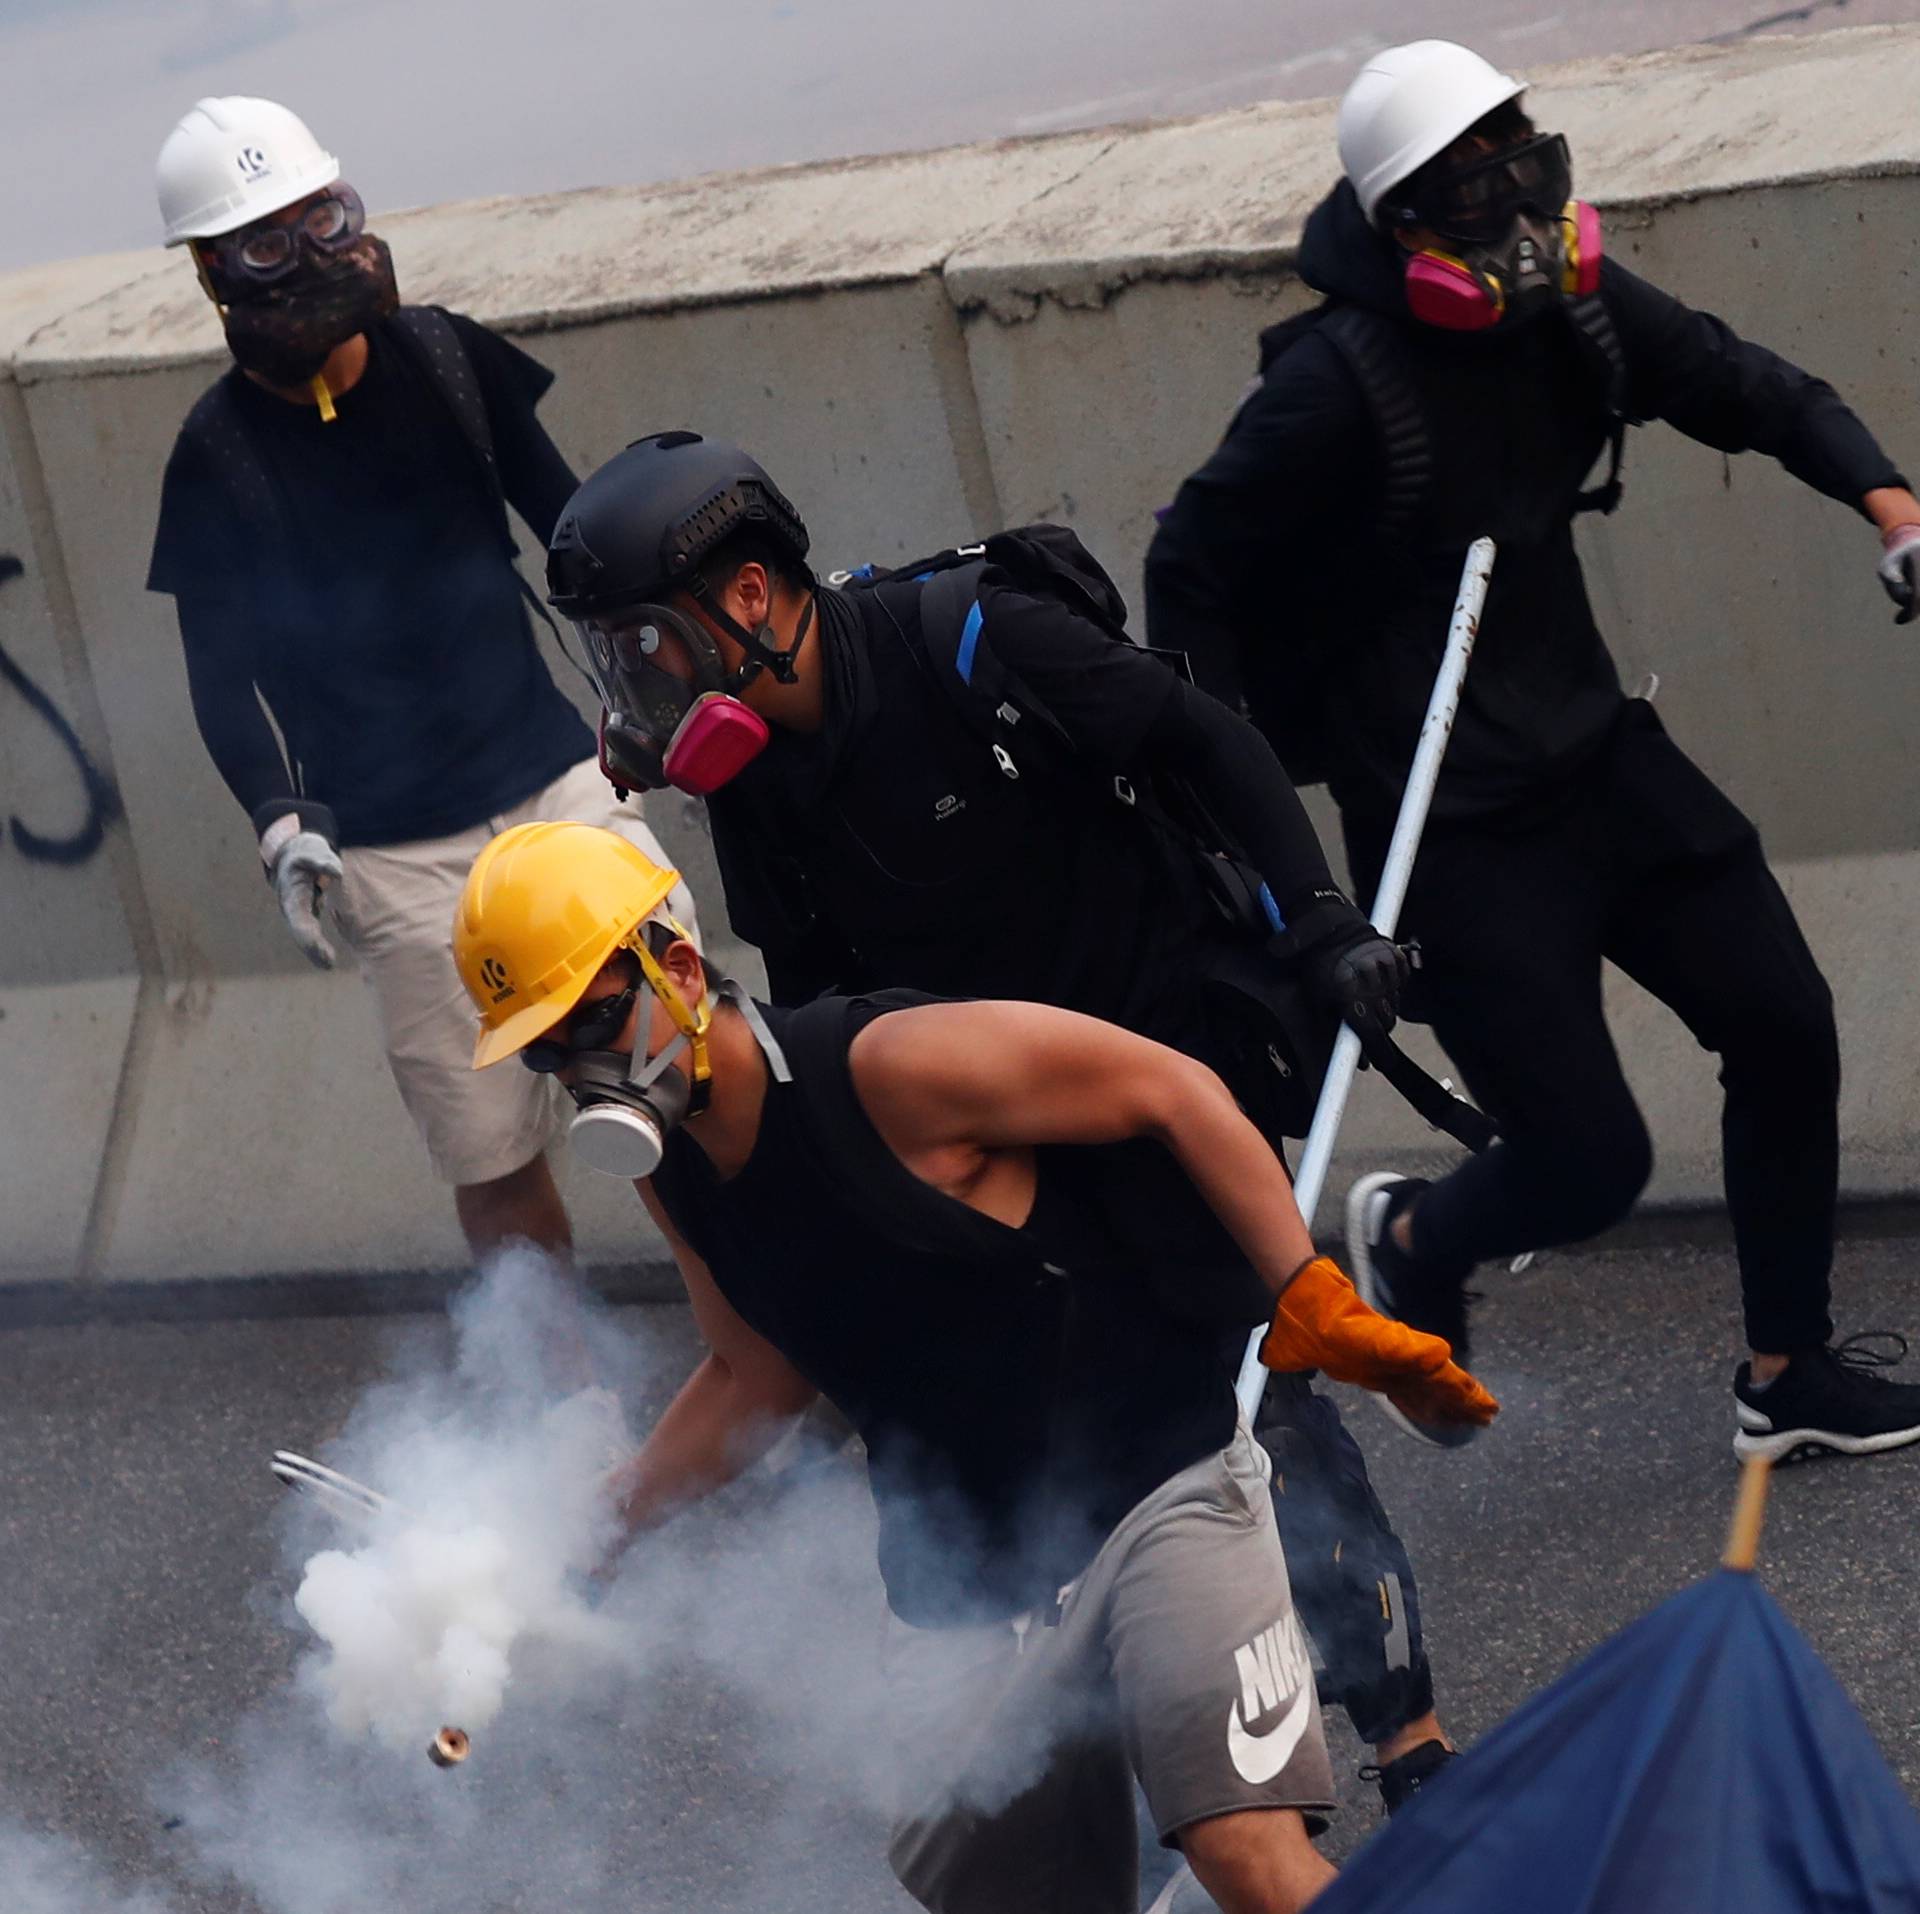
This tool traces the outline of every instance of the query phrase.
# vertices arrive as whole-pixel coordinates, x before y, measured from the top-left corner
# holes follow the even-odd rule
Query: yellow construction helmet
[[[534,822],[513,827],[488,842],[473,864],[455,915],[452,943],[458,973],[481,1018],[472,1067],[479,1069],[514,1054],[558,1023],[575,1006],[598,971],[618,948],[635,950],[652,980],[655,969],[641,939],[641,927],[660,907],[679,880],[677,871],[655,864],[623,836],[604,828],[573,822]]]

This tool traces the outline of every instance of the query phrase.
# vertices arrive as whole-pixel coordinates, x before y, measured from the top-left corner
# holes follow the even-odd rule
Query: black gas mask
[[[1405,282],[1409,308],[1415,318],[1445,330],[1478,331],[1521,318],[1566,297],[1584,296],[1597,290],[1602,252],[1600,222],[1592,207],[1572,197],[1571,158],[1563,135],[1541,135],[1453,168],[1427,168],[1391,196],[1389,215],[1394,224],[1431,233],[1445,244],[1426,246],[1406,257]]]

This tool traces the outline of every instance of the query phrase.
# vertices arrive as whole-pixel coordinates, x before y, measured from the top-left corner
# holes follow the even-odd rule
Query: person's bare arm
[[[1269,1367],[1289,1373],[1314,1369],[1383,1393],[1417,1419],[1484,1426],[1498,1412],[1495,1400],[1451,1360],[1448,1344],[1367,1309],[1338,1265],[1316,1255],[1283,1166],[1213,1072],[1186,1056],[1083,1015],[1027,1004],[981,1002],[924,1006],[875,1019],[856,1037],[849,1056],[856,1090],[883,1139],[916,1176],[987,1213],[1018,1221],[1028,1213],[1035,1191],[1034,1148],[1052,1144],[1100,1144],[1150,1136],[1167,1147],[1278,1299],[1260,1357]]]
[[[650,1186],[636,1185],[673,1253],[708,1351],[632,1458],[613,1475],[613,1488],[627,1535],[662,1522],[677,1509],[730,1482],[760,1457],[778,1436],[783,1422],[805,1411],[817,1393],[772,1345],[750,1328],[727,1303],[703,1260],[674,1228]]]
[[[1049,1144],[1103,1144],[1150,1136],[1168,1149],[1276,1296],[1315,1252],[1285,1168],[1219,1078],[1202,1063],[1143,1037],[1078,1013],[1024,1003],[976,1002],[920,1006],[875,1019],[855,1038],[850,1057],[856,1089],[881,1136],[915,1174],[965,1201],[981,1179],[1001,1172],[1006,1155]]]

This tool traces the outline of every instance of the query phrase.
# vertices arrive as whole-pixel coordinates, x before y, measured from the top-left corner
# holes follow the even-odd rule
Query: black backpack
[[[1350,372],[1371,417],[1383,464],[1378,528],[1388,538],[1416,523],[1436,482],[1431,429],[1407,355],[1401,327],[1389,317],[1354,304],[1328,300],[1267,329],[1259,337],[1259,372],[1246,388],[1226,432],[1230,438],[1247,406],[1286,354],[1310,335],[1324,338]],[[1326,782],[1330,772],[1321,717],[1334,652],[1309,635],[1290,644],[1282,676],[1261,701],[1258,719],[1295,782],[1302,785]],[[1596,294],[1566,301],[1561,307],[1585,362],[1602,390],[1608,421],[1608,470],[1602,482],[1578,494],[1573,512],[1612,514],[1621,500],[1626,428],[1635,421],[1626,410],[1628,364],[1604,301]]]
[[[1259,373],[1245,393],[1228,428],[1229,437],[1248,403],[1286,353],[1309,334],[1325,338],[1348,368],[1367,405],[1382,452],[1384,472],[1380,525],[1387,533],[1405,528],[1419,515],[1435,476],[1430,431],[1396,321],[1367,308],[1330,299],[1261,333]],[[1621,500],[1626,427],[1635,422],[1626,411],[1628,366],[1610,314],[1598,293],[1564,301],[1561,307],[1585,359],[1603,391],[1608,420],[1608,473],[1602,483],[1578,494],[1573,512],[1612,514]]]
[[[986,746],[1000,775],[1016,779],[1036,770],[1054,776],[1080,776],[1069,734],[1039,697],[999,658],[986,635],[982,593],[991,573],[1030,596],[1055,598],[1117,643],[1136,646],[1126,629],[1127,607],[1118,587],[1073,531],[1050,523],[1013,528],[883,573],[868,565],[829,581],[851,592],[910,581],[921,583],[917,660],[964,724]],[[1232,998],[1247,1027],[1258,1032],[1283,1088],[1275,1104],[1284,1134],[1304,1136],[1332,1051],[1338,1021],[1310,1000],[1266,882],[1199,792],[1182,778],[1113,777],[1112,796],[1155,834],[1170,855],[1195,871],[1208,898],[1234,935],[1220,941],[1209,981]],[[1494,1139],[1492,1122],[1431,1077],[1381,1032],[1361,1031],[1366,1058],[1425,1119],[1476,1151]],[[1184,653],[1139,646],[1190,679]]]

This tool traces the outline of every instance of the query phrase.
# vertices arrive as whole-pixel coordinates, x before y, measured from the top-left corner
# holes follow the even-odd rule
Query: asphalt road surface
[[[0,0],[0,120],[12,165],[0,169],[0,268],[157,242],[150,169],[165,131],[193,100],[206,94],[263,93],[303,112],[374,209],[496,194],[527,194],[1212,111],[1262,99],[1333,95],[1373,49],[1435,33],[1464,41],[1519,72],[1578,55],[1634,52],[1686,42],[1914,19],[1916,0],[1549,0],[1374,0],[1042,0],[650,0],[642,7],[596,0],[335,0],[325,8],[284,0]]]
[[[742,1910],[874,1914],[909,1906],[885,1872],[879,1816],[856,1798],[873,1750],[835,1745],[732,1691],[730,1643],[667,1656],[646,1694],[578,1694],[547,1710],[536,1760],[531,1716],[510,1706],[466,1769],[442,1778],[416,1758],[340,1754],[308,1704],[282,1693],[300,1636],[276,1535],[287,1511],[263,1464],[273,1447],[317,1448],[393,1362],[429,1358],[444,1336],[436,1318],[11,1329],[0,1338],[0,1906],[21,1827],[71,1838],[126,1890],[152,1888],[176,1914],[401,1914],[401,1910]],[[1364,1403],[1352,1415],[1421,1569],[1445,1716],[1469,1743],[1586,1649],[1715,1563],[1735,1487],[1727,1375],[1737,1330],[1730,1254],[1714,1245],[1546,1257],[1523,1277],[1498,1276],[1481,1311],[1482,1372],[1506,1405],[1498,1430],[1458,1455],[1417,1448]],[[1767,1581],[1853,1694],[1909,1790],[1920,1788],[1919,1451],[1875,1461],[1809,1464],[1778,1475],[1762,1560]],[[877,1610],[865,1561],[756,1548],[777,1523],[756,1491],[687,1530],[688,1561],[713,1564],[754,1665],[807,1667],[820,1651],[797,1622],[816,1580],[856,1634]],[[1852,1241],[1840,1255],[1842,1331],[1920,1323],[1915,1240]],[[656,1305],[618,1313],[646,1356],[628,1406],[643,1427],[691,1356],[685,1312]],[[225,1882],[202,1825],[260,1849],[246,1865],[267,1886],[256,1903]],[[378,1903],[319,1885],[329,1865],[378,1866],[391,1892]],[[1334,1850],[1364,1839],[1377,1810],[1351,1778]],[[183,1809],[182,1763],[209,1770],[227,1811]],[[81,1898],[29,1900],[27,1914],[103,1914],[119,1905],[97,1887]],[[334,1774],[352,1767],[364,1792],[322,1801]],[[1335,1764],[1349,1776],[1362,1755],[1340,1725]],[[362,1837],[342,1801],[356,1798],[381,1824]],[[291,1749],[313,1780],[271,1779]]]

